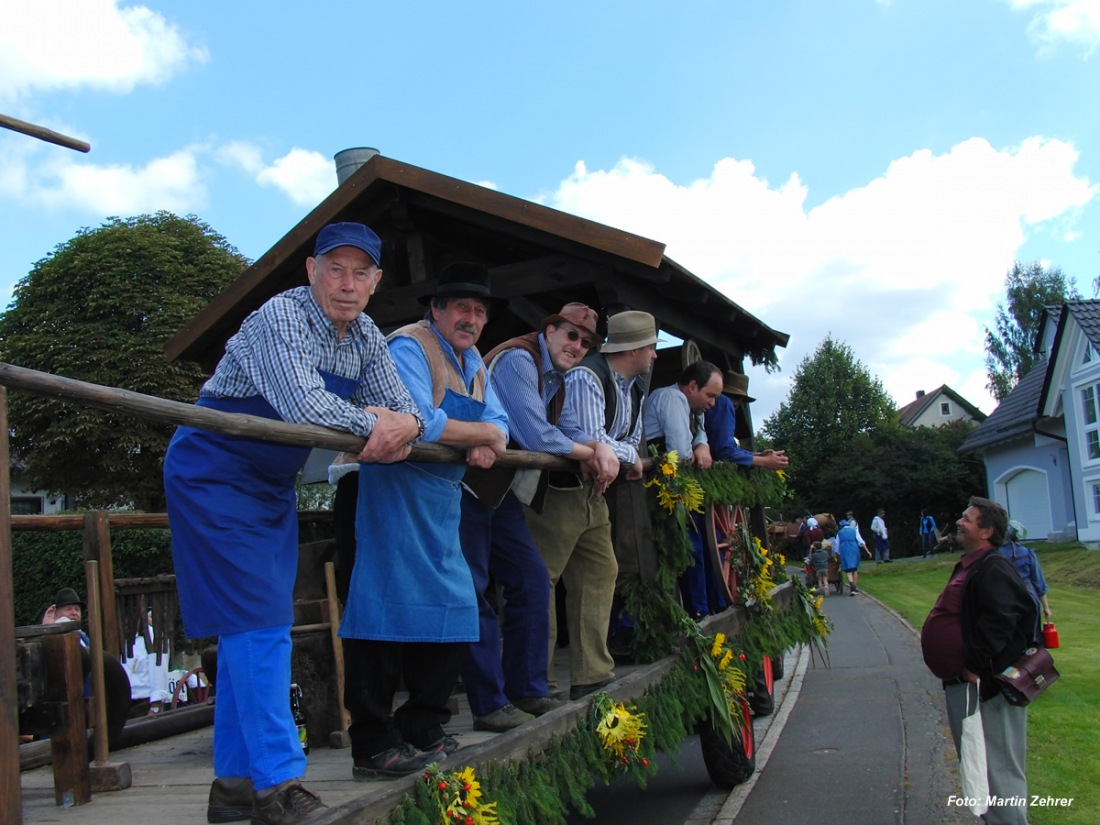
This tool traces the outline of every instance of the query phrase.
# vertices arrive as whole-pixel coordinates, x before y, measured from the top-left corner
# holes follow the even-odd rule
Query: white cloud
[[[1029,29],[1034,36],[1048,44],[1064,41],[1082,44],[1091,50],[1100,44],[1100,2],[1096,0],[1008,0],[1013,8],[1030,10],[1034,12]]]
[[[139,84],[164,82],[191,62],[202,62],[208,59],[206,48],[189,44],[181,32],[161,15],[143,6],[122,6],[118,0],[35,0],[28,2],[11,1],[0,4],[0,100],[16,100],[31,93],[65,89],[90,88],[125,94]]]
[[[709,177],[678,186],[642,160],[623,158],[610,170],[589,171],[582,162],[544,203],[663,242],[669,256],[722,291],[772,327],[792,334],[789,349],[779,351],[783,372],[775,377],[752,369],[757,425],[786,397],[792,372],[828,333],[848,344],[900,405],[912,399],[916,390],[948,384],[988,412],[994,407],[984,390],[984,329],[1003,290],[1004,277],[1028,235],[1040,229],[1072,237],[1075,216],[1097,194],[1097,187],[1073,172],[1079,154],[1070,143],[1033,136],[1016,147],[998,150],[981,138],[968,139],[941,156],[922,150],[893,162],[881,177],[807,211],[807,187],[795,173],[777,187],[757,176],[752,163],[728,158],[717,163]]]
[[[336,188],[337,183],[335,169],[332,160],[317,152],[294,147],[288,154],[276,159],[271,165],[260,170],[256,175],[256,180],[262,185],[273,186],[283,192],[296,204],[306,206],[316,206]]]

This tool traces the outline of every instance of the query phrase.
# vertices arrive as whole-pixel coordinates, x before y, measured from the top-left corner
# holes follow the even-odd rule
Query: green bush
[[[12,533],[12,571],[15,594],[14,612],[16,625],[35,624],[52,601],[58,589],[65,586],[72,587],[82,598],[86,598],[86,582],[83,553],[83,533],[78,530],[64,531],[17,531]],[[171,555],[169,531],[165,529],[116,530],[111,533],[113,569],[115,578],[147,577],[174,572]]]

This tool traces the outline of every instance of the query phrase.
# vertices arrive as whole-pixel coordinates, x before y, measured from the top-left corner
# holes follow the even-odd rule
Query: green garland
[[[717,672],[711,656],[712,644],[674,598],[678,576],[694,562],[685,507],[674,488],[671,509],[659,505],[659,484],[650,486],[649,505],[658,561],[655,581],[646,583],[634,576],[621,583],[621,594],[635,625],[635,654],[639,661],[658,660],[680,648],[677,662],[667,676],[647,690],[631,710],[645,718],[646,732],[631,760],[609,759],[597,733],[599,713],[586,713],[568,735],[554,739],[546,749],[522,762],[496,762],[481,766],[478,773],[484,798],[496,802],[496,814],[503,825],[533,822],[548,825],[564,825],[571,807],[589,817],[595,815],[584,794],[598,781],[606,783],[619,776],[631,776],[642,788],[656,769],[652,757],[658,752],[672,755],[703,718],[726,722],[726,731],[738,736],[736,726],[730,729],[725,696],[716,687]],[[797,576],[791,579],[792,601],[789,610],[775,611],[769,599],[754,600],[748,607],[750,622],[736,638],[729,640],[730,649],[738,652],[736,666],[750,679],[755,676],[764,655],[777,657],[796,644],[822,642],[830,629],[815,598]],[[677,479],[680,492],[693,481],[702,488],[706,504],[732,502],[748,507],[777,505],[787,494],[782,475],[761,469],[746,470],[718,461],[711,470],[701,472],[685,461],[663,479]],[[425,777],[391,814],[391,825],[440,825],[439,802]],[[741,540],[748,548],[745,576],[767,572],[777,584],[789,577],[777,559],[767,566],[767,553],[752,541],[745,526]]]

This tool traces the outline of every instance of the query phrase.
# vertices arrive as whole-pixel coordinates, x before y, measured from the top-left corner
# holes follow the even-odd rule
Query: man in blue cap
[[[190,638],[218,635],[218,712],[215,719],[213,784],[207,813],[210,823],[250,819],[256,825],[297,823],[324,805],[298,782],[307,767],[289,705],[292,602],[298,551],[295,479],[310,449],[180,427],[168,448],[164,472],[178,589],[185,627]],[[314,424],[369,437],[358,459],[372,464],[402,461],[425,428],[416,405],[399,378],[381,332],[363,312],[382,275],[380,238],[358,222],[324,226],[306,263],[309,284],[278,294],[245,319],[239,332],[227,342],[225,355],[200,393],[198,405],[290,422]]]

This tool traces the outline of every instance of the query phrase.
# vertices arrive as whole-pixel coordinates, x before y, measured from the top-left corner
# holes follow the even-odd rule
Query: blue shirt
[[[313,297],[309,287],[303,285],[275,296],[246,318],[239,331],[228,340],[226,350],[212,377],[204,385],[199,395],[226,398],[263,397],[286,422],[313,424],[366,436],[373,430],[377,417],[362,408],[371,405],[418,416],[417,406],[399,377],[383,336],[371,319],[362,313],[347,325],[343,338],[338,337],[337,329]],[[327,390],[318,369],[360,381],[362,385],[346,402]]]
[[[637,461],[641,437],[642,415],[638,416],[633,429],[629,427],[633,404],[631,389],[638,377],[625,378],[612,370],[619,396],[611,433],[605,430],[605,410],[606,402],[603,384],[591,370],[577,366],[565,374],[566,399],[559,425],[562,432],[576,442],[585,443],[596,441],[609,444],[616,455],[622,463],[633,464]]]
[[[664,438],[666,451],[676,450],[680,460],[691,460],[693,446],[708,443],[707,435],[702,420],[702,415],[693,415],[687,398],[676,384],[654,390],[645,405],[644,420],[645,433],[648,440]],[[697,429],[694,437],[692,433],[692,421],[694,417]]]
[[[507,415],[512,438],[524,450],[545,452],[554,455],[570,455],[575,443],[547,419],[547,406],[559,388],[563,386],[564,375],[552,365],[543,334],[538,337],[541,362],[538,368],[528,352],[520,348],[508,349],[496,357],[491,365],[490,380]],[[539,391],[539,376],[541,372],[543,379],[541,397]]]
[[[724,394],[716,399],[715,405],[704,413],[705,430],[713,459],[732,462],[742,466],[753,466],[754,453],[740,448],[735,437],[736,417],[736,406],[730,397]]]
[[[449,418],[442,408],[433,406],[433,389],[430,371],[426,357],[418,342],[408,336],[399,336],[389,341],[389,347],[399,374],[417,405],[425,422],[424,442],[438,442]],[[458,369],[464,380],[467,390],[471,388],[476,374],[484,366],[476,349],[472,347],[464,352],[461,365],[452,346],[440,336],[434,324],[430,327],[438,339],[445,356]],[[508,437],[508,418],[491,384],[487,381],[484,402],[486,408],[480,422],[497,425]]]

